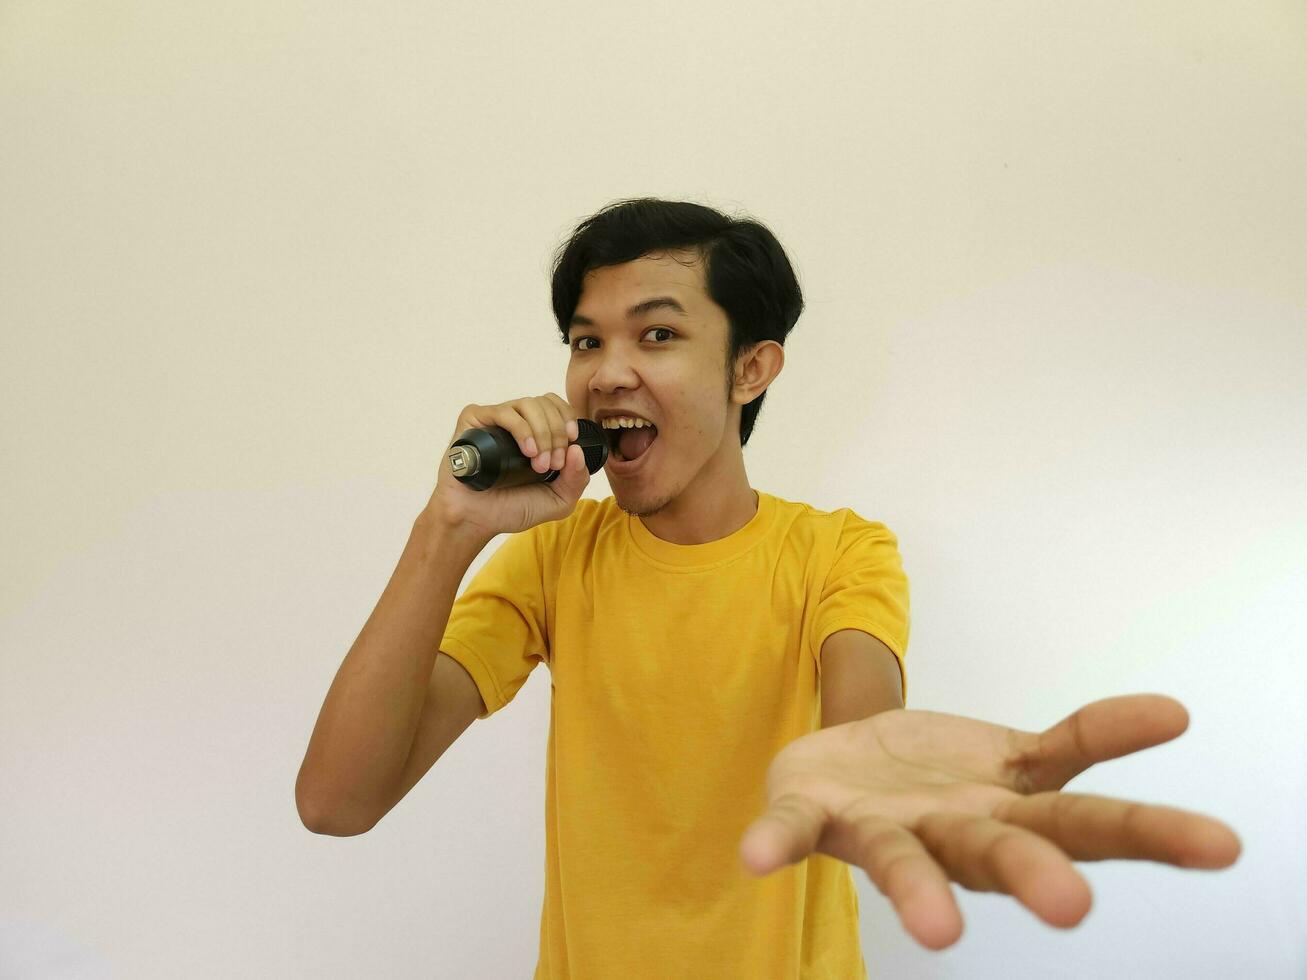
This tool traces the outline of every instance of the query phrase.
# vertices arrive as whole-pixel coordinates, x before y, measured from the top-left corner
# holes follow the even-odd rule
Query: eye
[[[591,337],[581,337],[572,343],[572,349],[582,351],[594,349],[592,348],[577,347],[582,341],[596,339]],[[645,334],[655,331],[661,331],[673,336],[676,334],[670,328],[662,327],[654,327],[648,329]]]

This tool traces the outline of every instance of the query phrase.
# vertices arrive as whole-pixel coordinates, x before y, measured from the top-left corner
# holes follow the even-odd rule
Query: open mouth
[[[638,428],[616,428],[604,430],[608,442],[611,458],[617,463],[631,463],[637,461],[649,452],[658,436],[657,426],[648,425]],[[624,442],[627,448],[623,450]],[[628,457],[627,452],[633,454]]]

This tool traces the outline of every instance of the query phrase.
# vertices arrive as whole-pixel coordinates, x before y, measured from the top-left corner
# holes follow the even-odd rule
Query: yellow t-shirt
[[[737,850],[744,831],[766,808],[765,775],[772,758],[790,741],[820,728],[820,648],[831,632],[854,627],[880,638],[903,663],[910,626],[908,588],[893,532],[845,507],[830,513],[758,491],[759,509],[746,525],[724,538],[694,546],[667,543],[608,499],[581,498],[570,516],[509,536],[457,597],[440,648],[469,670],[487,707],[484,719],[510,702],[538,663],[547,663],[553,680],[546,771],[546,869],[536,980],[639,980],[643,978],[747,978],[761,980],[845,980],[866,975],[861,955],[857,897],[849,865],[820,853],[756,879],[744,869]]]

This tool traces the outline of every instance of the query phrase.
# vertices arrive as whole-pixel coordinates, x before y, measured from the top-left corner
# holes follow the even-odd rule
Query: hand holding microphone
[[[571,513],[589,481],[589,477],[606,463],[609,447],[601,428],[591,420],[579,417],[568,403],[554,393],[487,405],[470,404],[464,408],[454,428],[455,437],[442,457],[437,485],[424,513],[452,525],[479,530],[485,536],[522,531],[541,523],[564,518]]]

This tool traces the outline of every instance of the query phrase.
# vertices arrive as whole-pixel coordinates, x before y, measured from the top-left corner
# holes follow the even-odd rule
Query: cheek
[[[566,372],[565,385],[562,395],[571,407],[579,414],[586,408],[586,391],[584,383],[574,371],[570,369]]]

